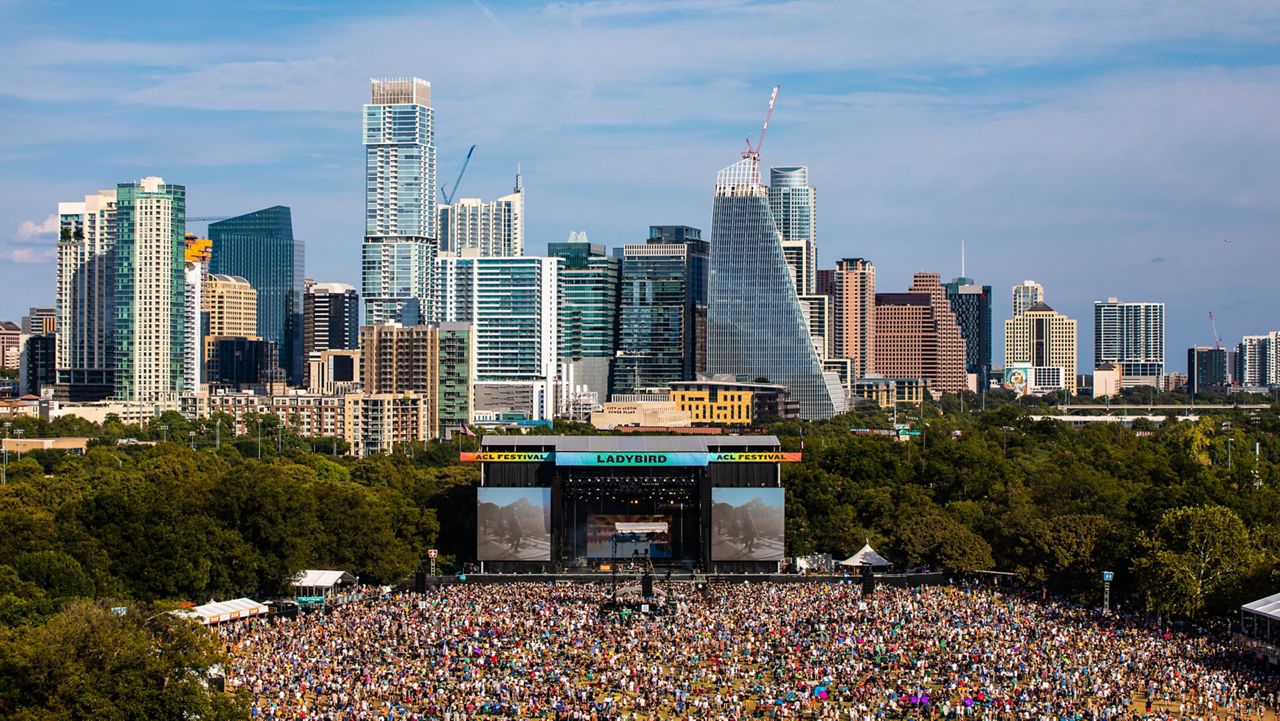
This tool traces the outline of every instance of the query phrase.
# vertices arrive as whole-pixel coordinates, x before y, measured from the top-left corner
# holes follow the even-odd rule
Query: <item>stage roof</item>
[[[615,452],[630,453],[645,452],[668,453],[706,453],[711,448],[740,447],[779,448],[780,442],[776,436],[708,436],[487,436],[482,439],[482,446],[539,447],[554,447],[557,452]]]

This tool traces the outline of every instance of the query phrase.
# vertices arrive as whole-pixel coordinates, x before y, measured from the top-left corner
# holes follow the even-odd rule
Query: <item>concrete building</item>
[[[1045,291],[1042,285],[1032,280],[1026,280],[1021,283],[1012,287],[1012,316],[1016,318],[1019,315],[1034,306],[1045,302]]]
[[[362,373],[361,350],[331,350],[321,351],[316,359],[309,361],[307,392],[324,395],[343,395],[362,390]]]
[[[1105,363],[1116,363],[1122,366],[1125,387],[1144,385],[1160,388],[1165,370],[1165,303],[1141,302],[1122,302],[1113,297],[1105,301],[1094,301],[1094,358],[1095,366]]]
[[[310,364],[320,358],[321,353],[331,350],[351,350],[359,347],[359,295],[354,287],[340,283],[312,283],[305,287],[303,312],[303,350],[308,365],[304,377],[309,382]]]
[[[1113,397],[1119,394],[1122,389],[1123,372],[1120,366],[1113,364],[1105,364],[1095,368],[1092,378],[1092,398],[1102,398]]]
[[[211,240],[197,238],[194,234],[188,233],[184,235],[184,285],[185,293],[183,311],[183,394],[197,393],[206,381],[204,364],[206,353],[205,329],[207,322],[205,311],[204,288],[208,278],[208,263],[211,258]]]
[[[358,457],[409,450],[412,444],[425,442],[437,436],[438,418],[433,415],[433,405],[422,395],[412,392],[398,393],[352,394],[344,397],[344,425],[345,439],[350,445],[350,454]]]
[[[689,381],[676,381],[669,384],[668,398],[673,401],[691,403],[704,399],[711,404],[698,412],[705,416],[716,414],[715,405],[723,397],[726,403],[739,404],[747,398],[751,404],[750,417],[752,421],[782,420],[798,418],[801,412],[799,403],[793,399],[787,387],[783,384],[741,381],[726,375],[703,376]]]
[[[212,223],[207,227],[214,248],[209,265],[210,273],[242,277],[257,291],[257,336],[274,343],[279,355],[278,362],[292,384],[301,384],[303,376],[303,330],[305,254],[303,242],[293,236],[291,209],[282,205],[268,208]]]
[[[938,275],[930,273],[916,273],[907,293],[876,293],[875,300],[874,368],[878,375],[895,378],[921,378],[926,380],[933,391],[956,393],[967,389],[964,343]]]
[[[1197,346],[1187,350],[1187,389],[1192,395],[1216,390],[1222,392],[1229,384],[1227,353],[1224,348]]]
[[[579,405],[589,408],[597,406],[608,397],[611,367],[617,346],[620,259],[608,256],[604,245],[587,242],[585,233],[571,234],[569,242],[548,243],[548,255],[562,259],[559,275],[559,358],[567,367],[571,385],[570,396],[581,399]],[[568,417],[585,419],[588,414],[564,414]]]
[[[798,296],[802,312],[806,319],[812,343],[820,359],[824,361],[831,356],[834,331],[834,310],[831,297],[824,295],[814,294]]]
[[[706,339],[709,244],[701,238],[701,229],[684,226],[650,226],[648,240],[642,244],[627,244],[617,253],[621,260],[617,347],[612,373],[610,396],[634,393],[638,389],[664,386],[671,381],[691,379],[706,369]]]
[[[57,378],[54,395],[62,401],[88,402],[106,400],[114,391],[114,336],[115,270],[112,253],[116,238],[116,188],[101,190],[79,202],[59,202],[60,237],[57,252]]]
[[[1273,331],[1266,334],[1245,336],[1237,347],[1234,378],[1235,384],[1245,387],[1265,387],[1280,385],[1280,332]]]
[[[693,426],[692,416],[689,412],[681,410],[675,402],[668,400],[648,400],[646,401],[612,401],[604,403],[601,409],[592,413],[590,419],[591,425],[600,430],[612,430],[616,428],[631,426],[651,428],[688,428]]]
[[[30,307],[27,314],[22,319],[21,326],[23,332],[32,335],[51,334],[57,331],[57,307]]]
[[[876,273],[874,265],[870,261],[859,258],[848,258],[838,261],[832,277],[833,307],[833,357],[847,359],[852,362],[852,379],[863,377],[875,370],[876,326]]]
[[[363,107],[363,142],[366,152],[365,176],[366,186],[365,235],[362,247],[362,293],[365,304],[365,324],[393,321],[409,326],[438,320],[433,304],[437,294],[435,261],[438,254],[436,148],[434,142],[434,113],[430,101],[430,83],[419,78],[371,79],[371,101]]]
[[[122,401],[176,403],[184,388],[183,372],[184,358],[186,190],[184,186],[167,184],[160,177],[147,177],[136,183],[124,183],[117,186],[115,243],[111,253],[114,259],[115,279],[113,339],[114,343],[114,397]]]
[[[0,367],[10,369],[18,369],[20,362],[23,331],[18,324],[11,321],[0,321]]]
[[[462,198],[449,205],[441,205],[439,210],[440,244],[441,252],[460,257],[511,257],[524,255],[523,183],[518,171],[513,192],[494,201],[486,202],[478,198]]]
[[[757,156],[749,155],[717,173],[713,203],[713,218],[708,295],[707,369],[713,373],[758,378],[785,385],[800,406],[802,419],[824,420],[844,411],[845,393],[835,375],[825,376],[809,331],[809,323],[801,308],[797,291],[783,253],[779,227],[771,209],[769,189],[760,183]]]
[[[1053,372],[1045,369],[1058,369],[1056,376],[1061,388],[1076,394],[1077,342],[1077,322],[1058,312],[1042,302],[1032,306],[1005,322],[1005,386],[1012,384],[1021,388],[1023,393],[1030,393],[1032,388],[1047,388],[1053,386],[1053,380],[1047,377]],[[1022,373],[1021,382],[1014,380],[1017,373]]]
[[[873,402],[882,408],[891,409],[898,404],[909,404],[918,405],[923,402],[929,388],[928,381],[922,378],[888,378],[874,373],[851,381],[851,397]]]
[[[440,307],[443,320],[452,323],[466,323],[474,326],[474,391],[472,412],[526,413],[528,421],[554,418],[557,406],[559,302],[559,258],[541,257],[450,258],[439,259],[442,294]]]
[[[445,323],[404,327],[397,324],[386,323],[363,327],[361,334],[363,392],[375,394],[393,394],[412,392],[425,399],[429,406],[429,415],[437,425],[432,432],[432,438],[460,428],[469,422],[472,388],[472,361],[474,354],[472,326],[468,323]]]
[[[780,235],[783,255],[796,287],[797,294],[803,296],[816,295],[816,191],[809,183],[807,166],[771,167],[768,193],[769,205]]]
[[[217,274],[211,274],[206,277],[201,285],[201,325],[204,333],[202,342],[201,361],[203,368],[201,379],[204,383],[210,382],[212,366],[214,362],[214,346],[221,339],[262,340],[257,331],[257,291],[242,277]],[[274,364],[269,364],[264,368],[279,368],[278,356]]]

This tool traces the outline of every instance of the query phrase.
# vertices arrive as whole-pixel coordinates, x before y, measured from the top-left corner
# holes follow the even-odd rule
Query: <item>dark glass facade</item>
[[[257,327],[260,337],[276,344],[279,365],[291,383],[300,384],[303,377],[304,252],[302,242],[293,237],[290,208],[283,206],[269,208],[209,224],[209,236],[213,244],[210,273],[242,276],[257,292]]]
[[[220,338],[212,342],[211,353],[206,365],[209,387],[238,391],[248,390],[283,381],[283,371],[278,366],[274,341],[239,338]]]
[[[965,343],[966,372],[985,378],[991,366],[992,344],[992,288],[988,285],[978,285],[971,279],[959,276],[943,286]]]
[[[652,226],[647,243],[624,246],[620,251],[621,267],[617,346],[610,394],[633,394],[637,389],[663,387],[671,381],[690,380],[705,369],[708,268],[710,248],[702,239],[700,229],[684,226]]]
[[[1219,390],[1229,384],[1227,351],[1223,348],[1211,347],[1195,347],[1188,349],[1187,374],[1187,381],[1188,391],[1192,394],[1208,392],[1216,386]]]

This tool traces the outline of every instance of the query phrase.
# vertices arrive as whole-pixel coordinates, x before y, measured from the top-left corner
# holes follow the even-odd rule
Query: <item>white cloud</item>
[[[56,248],[50,247],[17,247],[0,250],[0,260],[16,264],[39,264],[50,263],[56,259]]]
[[[58,229],[58,220],[55,215],[51,214],[39,223],[29,220],[24,220],[19,224],[16,234],[16,240],[23,243],[38,239],[48,239],[53,238]]]

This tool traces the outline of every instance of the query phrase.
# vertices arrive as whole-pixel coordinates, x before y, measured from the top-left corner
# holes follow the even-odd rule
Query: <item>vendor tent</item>
[[[353,585],[357,582],[357,578],[348,572],[337,570],[318,570],[313,569],[302,571],[294,580],[297,602],[304,604],[323,604],[333,601],[340,601],[346,598],[338,592],[340,588]]]
[[[193,619],[204,625],[209,625],[268,613],[268,606],[248,598],[239,598],[231,600],[218,602],[212,602],[189,609],[181,609],[173,612],[176,616]]]
[[[893,565],[892,563],[879,554],[867,543],[859,551],[849,558],[838,562],[842,565],[847,566],[855,566],[888,567]]]

